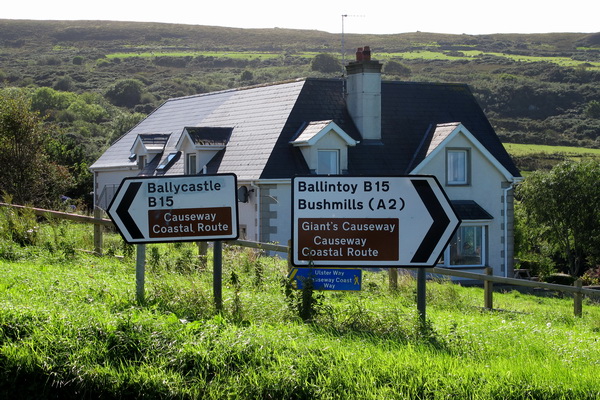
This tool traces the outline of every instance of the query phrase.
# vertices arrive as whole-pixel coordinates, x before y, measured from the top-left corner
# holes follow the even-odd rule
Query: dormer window
[[[353,139],[331,120],[324,121],[313,121],[303,126],[294,140],[290,143],[295,147],[299,147],[311,172],[321,175],[333,175],[342,174],[344,170],[348,170],[348,146],[354,146],[359,142]]]
[[[340,174],[339,161],[339,150],[318,150],[318,161],[316,173],[322,175],[331,175]]]
[[[185,173],[188,175],[196,175],[197,173],[197,157],[196,153],[188,153],[187,155],[186,153]]]
[[[186,127],[175,148],[185,154],[184,174],[189,175],[196,175],[204,170],[218,153],[226,148],[234,128],[222,127]]]
[[[150,161],[156,156],[162,153],[170,136],[169,134],[138,134],[130,151],[130,160],[135,162],[137,154],[137,165],[139,169],[144,169]]]

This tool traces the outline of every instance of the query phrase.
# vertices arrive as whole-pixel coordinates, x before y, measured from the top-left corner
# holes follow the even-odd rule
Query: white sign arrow
[[[324,176],[297,177],[293,179],[293,205],[292,228],[293,264],[297,266],[315,265],[340,266],[381,266],[430,267],[435,265],[459,225],[460,221],[435,176],[416,176],[382,176],[370,177]]]
[[[219,174],[215,175],[124,178],[107,211],[126,243],[141,243],[187,241],[233,240],[238,238],[237,180],[235,174]]]

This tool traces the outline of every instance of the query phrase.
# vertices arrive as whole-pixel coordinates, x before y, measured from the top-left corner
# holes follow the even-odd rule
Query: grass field
[[[117,398],[172,399],[597,399],[600,395],[600,306],[586,299],[582,318],[573,317],[572,300],[553,297],[541,297],[510,291],[493,296],[498,311],[484,311],[482,289],[433,280],[427,283],[428,322],[423,326],[416,314],[415,283],[411,275],[402,275],[397,290],[389,290],[386,273],[365,271],[361,292],[313,292],[311,307],[316,313],[311,321],[305,322],[297,315],[303,292],[285,292],[286,262],[245,249],[224,246],[224,310],[218,314],[213,306],[211,261],[197,258],[197,247],[190,243],[147,245],[146,301],[139,305],[135,299],[135,254],[116,234],[105,235],[105,252],[114,256],[96,257],[76,249],[90,247],[91,227],[56,222],[36,226],[30,245],[22,247],[4,238],[0,240],[0,392],[6,398],[54,399]]]
[[[504,147],[511,155],[518,156],[522,156],[545,153],[550,154],[563,154],[571,156],[575,158],[588,157],[600,157],[600,149],[594,149],[579,147],[556,146],[525,144],[504,143]]]
[[[575,67],[583,65],[587,68],[596,69],[600,69],[600,62],[585,62],[579,61],[566,57],[551,57],[514,55],[501,53],[487,52],[476,50],[470,50],[452,53],[430,50],[417,50],[419,51],[398,52],[394,53],[378,52],[376,57],[384,61],[388,59],[403,59],[444,60],[472,60],[476,57],[488,55],[507,58],[519,62],[547,62],[556,64],[565,67]],[[110,59],[115,58],[130,58],[134,57],[149,58],[161,56],[178,57],[197,56],[221,58],[226,58],[250,60],[257,59],[270,59],[282,57],[284,53],[278,52],[247,52],[225,51],[147,51],[142,48],[137,51],[112,53],[105,56]],[[294,56],[306,58],[312,58],[319,53],[313,52],[296,52]]]

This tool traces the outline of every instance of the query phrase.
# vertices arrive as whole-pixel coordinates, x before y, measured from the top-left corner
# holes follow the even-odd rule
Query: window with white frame
[[[451,240],[443,255],[439,263],[448,266],[484,266],[486,258],[486,227],[483,225],[470,224],[460,226]]]
[[[447,158],[447,185],[467,185],[469,182],[469,151],[466,149],[448,149],[446,154]]]
[[[325,175],[327,174],[331,175],[335,174],[339,174],[339,150],[318,150],[317,170],[317,174]]]
[[[185,170],[187,175],[196,175],[197,173],[197,157],[196,153],[189,153],[186,155],[186,159]]]
[[[139,169],[142,169],[146,167],[147,163],[147,156],[141,155],[142,156],[138,156],[138,165]]]

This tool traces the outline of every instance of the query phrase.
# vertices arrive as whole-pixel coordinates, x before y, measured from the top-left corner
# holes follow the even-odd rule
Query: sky
[[[0,19],[67,20],[102,20],[158,22],[245,28],[283,28],[317,30],[333,33],[341,33],[380,34],[390,34],[421,31],[425,32],[463,34],[577,32],[600,32],[600,3],[596,0],[571,0],[567,2],[544,2],[528,0],[507,0],[494,2],[469,0],[414,0],[403,3],[396,1],[378,3],[366,0],[302,0],[298,1],[264,0],[170,0],[166,1],[112,0],[89,2],[78,0],[35,0],[31,1],[9,0],[0,8]]]

